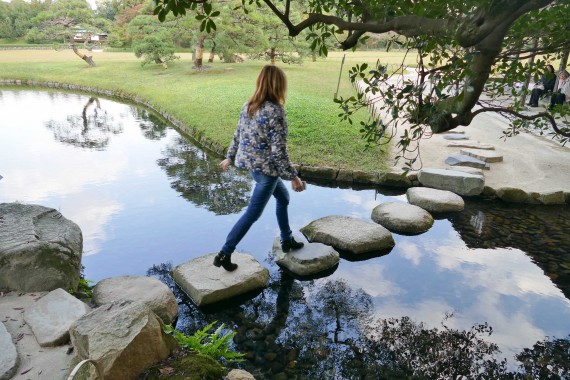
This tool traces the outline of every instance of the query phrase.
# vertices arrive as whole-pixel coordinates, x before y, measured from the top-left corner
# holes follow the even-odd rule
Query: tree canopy
[[[536,128],[566,143],[570,135],[570,129],[550,112],[528,113],[521,102],[505,103],[505,95],[517,100],[521,97],[514,83],[528,81],[539,76],[547,63],[558,60],[565,66],[570,46],[570,30],[566,23],[570,10],[570,0],[454,0],[450,1],[352,0],[306,0],[307,11],[300,21],[293,17],[291,0],[242,0],[241,8],[246,14],[255,7],[263,7],[278,17],[290,36],[297,36],[305,30],[312,49],[325,56],[332,47],[347,49],[356,48],[370,36],[391,32],[393,36],[391,44],[399,44],[417,57],[416,77],[394,81],[389,72],[383,73],[364,64],[355,66],[349,74],[352,81],[363,81],[367,86],[365,91],[357,96],[336,99],[343,112],[342,116],[350,121],[352,113],[369,105],[368,93],[381,95],[384,118],[363,123],[362,131],[371,143],[381,142],[389,133],[389,128],[405,122],[407,129],[399,144],[404,154],[426,133],[442,133],[460,126],[469,126],[475,117],[484,112],[497,112],[512,120],[512,128],[506,135],[516,134],[523,128]],[[215,29],[218,2],[214,0],[157,0],[154,12],[162,21],[168,13],[186,14],[187,9],[196,12],[204,23]],[[559,109],[561,117],[568,111]]]

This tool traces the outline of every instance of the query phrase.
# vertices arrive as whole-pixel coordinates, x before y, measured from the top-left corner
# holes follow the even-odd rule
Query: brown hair
[[[270,101],[278,105],[284,106],[287,84],[286,76],[283,70],[273,65],[267,65],[262,68],[256,82],[256,88],[252,96],[249,101],[247,112],[249,117],[252,117],[254,113],[258,110],[265,101]]]

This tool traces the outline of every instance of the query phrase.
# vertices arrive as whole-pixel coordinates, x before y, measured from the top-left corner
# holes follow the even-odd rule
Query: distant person
[[[553,91],[556,80],[555,70],[553,66],[549,64],[546,67],[546,71],[542,76],[540,81],[535,86],[532,90],[530,100],[527,105],[534,107],[538,107],[538,102],[541,96],[545,93]]]
[[[549,109],[551,110],[557,105],[563,105],[566,99],[570,99],[570,73],[566,70],[562,70],[559,74],[560,79],[559,82],[559,87],[557,91],[551,97]]]
[[[289,194],[281,178],[292,180],[292,190],[299,192],[304,191],[304,185],[289,158],[287,148],[288,127],[284,107],[287,84],[285,73],[279,68],[273,65],[266,65],[262,69],[257,79],[255,91],[250,99],[242,108],[238,125],[227,153],[227,158],[219,164],[225,172],[232,163],[239,168],[248,169],[256,184],[246,211],[231,229],[221,250],[214,259],[214,265],[231,272],[237,268],[237,264],[231,262],[231,254],[253,224],[261,215],[271,196],[276,198],[276,215],[280,231],[281,245],[284,252],[302,248],[304,244],[294,240],[289,224],[288,215]]]

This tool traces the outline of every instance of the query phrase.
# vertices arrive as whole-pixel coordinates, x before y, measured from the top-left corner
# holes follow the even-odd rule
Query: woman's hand
[[[301,192],[305,189],[302,181],[299,177],[295,177],[292,181],[292,189],[296,192]]]
[[[232,162],[229,158],[225,158],[219,165],[220,167],[223,171],[227,171],[229,167],[232,163]]]

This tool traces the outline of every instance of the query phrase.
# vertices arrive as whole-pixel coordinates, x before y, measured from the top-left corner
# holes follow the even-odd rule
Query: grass
[[[240,109],[253,91],[256,77],[264,62],[250,61],[238,64],[212,63],[207,71],[199,73],[192,69],[191,53],[179,53],[181,59],[175,62],[166,71],[157,65],[142,66],[132,53],[92,53],[97,67],[91,68],[73,54],[72,50],[18,50],[14,51],[0,51],[0,79],[24,79],[75,84],[138,95],[150,101],[187,125],[196,128],[211,140],[223,146],[227,146],[235,129]],[[367,149],[359,131],[359,121],[369,118],[368,112],[361,112],[355,117],[353,125],[340,121],[337,115],[340,111],[332,100],[337,87],[342,53],[332,52],[328,58],[313,62],[306,61],[302,66],[280,65],[287,73],[289,82],[288,97],[286,106],[289,124],[289,150],[293,162],[300,164],[335,167],[354,170],[375,171],[388,169],[385,158],[387,154],[378,147]],[[347,70],[356,62],[367,62],[374,65],[379,57],[382,63],[394,64],[402,59],[402,53],[367,52],[347,53],[338,95],[349,95],[355,93],[348,80]]]

